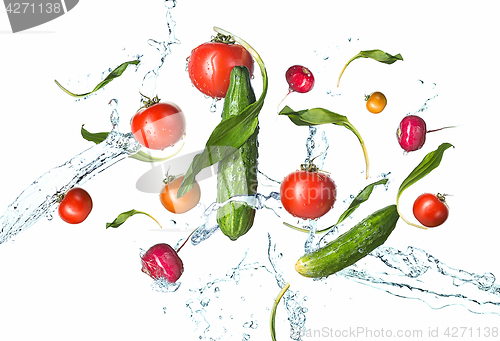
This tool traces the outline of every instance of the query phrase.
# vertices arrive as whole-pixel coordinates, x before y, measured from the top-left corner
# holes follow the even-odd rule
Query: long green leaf
[[[151,218],[161,227],[160,223],[153,217],[149,214],[145,212],[139,211],[132,209],[132,210],[124,212],[118,215],[113,222],[109,223],[106,223],[106,229],[110,227],[115,228],[117,228],[127,221],[129,218],[137,214],[143,214],[148,216]]]
[[[289,283],[286,283],[284,287],[280,290],[280,292],[275,300],[271,311],[270,326],[271,333],[271,337],[273,341],[276,341],[275,320],[277,307],[282,297],[288,289],[290,285]]]
[[[173,154],[166,157],[158,158],[160,157],[154,157],[142,151],[140,151],[128,157],[144,162],[160,162],[165,161],[171,158],[180,152],[180,151],[184,145],[184,143],[178,151]],[[83,124],[81,128],[81,133],[82,137],[88,141],[98,144],[104,141],[110,132],[92,133],[86,130]]]
[[[451,147],[455,147],[449,143],[442,143],[436,150],[431,152],[427,154],[421,162],[408,176],[401,184],[398,191],[396,200],[399,214],[404,221],[410,225],[425,229],[427,228],[420,225],[414,224],[405,219],[399,210],[399,200],[403,192],[409,187],[427,175],[433,170],[439,166],[441,162],[443,155],[444,151]]]
[[[263,105],[267,94],[268,84],[267,72],[264,64],[259,54],[246,42],[242,39],[220,28],[214,27],[215,32],[231,37],[248,51],[259,65],[263,80],[263,89],[260,98],[255,102],[248,106],[240,113],[222,121],[213,131],[206,144],[203,152],[195,156],[178,190],[177,197],[180,198],[192,189],[197,174],[203,169],[210,166],[231,155],[253,134],[258,124],[258,116]]]
[[[338,225],[351,215],[361,204],[367,201],[372,193],[375,186],[381,185],[385,185],[388,181],[388,179],[382,179],[366,186],[353,200],[347,209],[344,211],[335,224],[326,228],[316,231],[316,234],[323,233],[328,231],[332,228]],[[305,229],[294,226],[287,223],[283,223],[287,226],[299,231],[305,232],[309,233],[309,229]]]
[[[343,126],[351,131],[355,134],[359,141],[363,150],[366,166],[366,177],[368,180],[369,174],[369,160],[365,144],[360,134],[356,129],[349,121],[347,117],[322,108],[315,108],[295,111],[286,105],[280,112],[279,115],[287,115],[293,123],[299,126],[309,126],[325,124],[333,124]]]
[[[385,185],[388,181],[388,179],[382,179],[365,187],[355,198],[351,203],[347,210],[340,216],[336,224],[334,225],[338,225],[348,217],[363,203],[368,200],[375,186],[380,185]]]
[[[116,78],[122,75],[123,73],[129,65],[138,65],[140,62],[140,60],[134,60],[123,63],[116,68],[102,81],[91,91],[86,93],[80,94],[75,94],[64,88],[56,79],[55,82],[63,91],[72,96],[79,98],[87,96],[99,90]]]
[[[378,49],[373,50],[368,50],[360,52],[349,60],[344,67],[341,72],[338,79],[337,87],[339,86],[341,78],[345,70],[350,63],[355,60],[361,58],[370,58],[379,62],[387,64],[392,64],[398,60],[403,60],[402,55],[398,54],[394,56],[387,53]]]

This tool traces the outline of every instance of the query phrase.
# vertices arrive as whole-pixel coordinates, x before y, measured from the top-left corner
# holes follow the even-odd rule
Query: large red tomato
[[[167,102],[161,102],[140,110],[133,116],[131,123],[131,130],[134,136],[139,143],[147,148],[157,150],[161,150],[172,146],[184,137],[186,128],[186,122],[185,117],[181,109],[173,103]]]
[[[316,219],[326,214],[333,206],[336,200],[336,186],[333,180],[326,174],[317,171],[299,170],[287,175],[281,184],[280,191],[280,198],[284,208],[291,214],[296,217],[304,219]]]
[[[228,89],[230,78],[230,73],[233,67],[244,65],[249,69],[251,75],[253,75],[254,66],[252,57],[248,51],[241,45],[216,42],[207,42],[193,49],[189,58],[188,65],[189,76],[193,85],[204,94],[213,98],[224,98]]]

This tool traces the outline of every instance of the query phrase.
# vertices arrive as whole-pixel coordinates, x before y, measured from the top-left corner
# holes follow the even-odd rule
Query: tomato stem
[[[154,105],[159,103],[161,101],[157,94],[156,96],[151,99],[151,98],[139,92],[143,98],[142,101],[144,104],[139,110],[141,109],[148,108]],[[148,100],[144,100],[145,97]]]
[[[218,34],[214,37],[213,37],[211,41],[213,42],[229,44],[234,44],[235,42],[235,41],[231,35],[227,35],[220,33],[216,33]]]

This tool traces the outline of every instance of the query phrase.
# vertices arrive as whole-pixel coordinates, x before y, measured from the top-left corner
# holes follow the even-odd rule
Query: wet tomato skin
[[[192,83],[199,91],[208,96],[214,98],[224,98],[229,86],[230,74],[233,67],[244,65],[249,69],[251,75],[253,75],[254,65],[252,57],[248,51],[242,46],[237,44],[229,44],[217,42],[207,42],[193,49],[188,60],[188,72]]]
[[[147,108],[140,109],[133,117],[131,121],[131,130],[136,140],[142,145],[147,148],[155,150],[161,150],[174,145],[185,136],[186,126],[186,119],[180,107],[173,103],[169,102],[162,102],[153,105]]]
[[[373,92],[368,98],[366,102],[366,107],[369,112],[374,114],[378,114],[384,110],[387,104],[387,100],[384,94],[380,92]]]
[[[429,193],[424,193],[417,198],[414,203],[413,208],[413,213],[416,219],[423,225],[427,227],[436,227],[444,223],[447,219],[449,214],[449,210],[448,206],[444,203],[444,197],[440,195],[436,195]]]
[[[75,187],[68,191],[64,196],[59,205],[58,209],[58,213],[62,220],[70,224],[78,224],[84,221],[88,216],[92,210],[93,204],[91,197],[88,192],[81,188]]]
[[[185,176],[180,176],[165,184],[160,193],[160,200],[163,206],[170,212],[178,214],[184,213],[190,210],[196,206],[200,202],[201,192],[200,187],[197,181],[194,181],[193,188],[180,198],[177,198],[177,193],[180,186]]]
[[[319,172],[315,172],[304,170],[298,170],[286,176],[282,182],[280,189],[280,196],[281,202],[286,211],[296,217],[303,219],[316,219],[328,213],[333,206],[336,200],[336,186],[333,180],[326,174]]]

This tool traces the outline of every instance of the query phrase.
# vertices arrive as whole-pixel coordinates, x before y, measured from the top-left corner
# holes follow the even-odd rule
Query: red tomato
[[[180,108],[173,103],[167,102],[162,102],[140,110],[133,116],[131,123],[131,131],[138,142],[146,148],[157,150],[162,150],[173,145],[179,141],[185,136],[186,124],[185,116]]]
[[[179,176],[173,180],[167,181],[160,194],[160,200],[164,207],[169,211],[177,214],[184,213],[190,210],[196,206],[200,202],[201,193],[199,184],[195,181],[193,185],[193,188],[180,198],[177,198],[177,193],[180,186],[185,176]]]
[[[251,75],[253,75],[254,66],[252,57],[248,51],[242,46],[237,44],[230,44],[215,42],[209,42],[203,44],[192,50],[188,63],[188,68],[189,76],[193,85],[204,94],[213,98],[224,98],[228,89],[230,78],[230,73],[233,67],[243,65],[249,69]]]
[[[91,198],[88,192],[81,188],[73,188],[66,193],[63,198],[60,202],[58,209],[58,213],[62,220],[68,223],[73,224],[78,224],[82,222],[87,218],[91,211],[93,207],[93,203]]]
[[[281,183],[280,194],[280,198],[284,208],[291,214],[296,217],[304,219],[316,219],[326,214],[334,205],[336,198],[336,186],[333,180],[326,174],[320,172],[303,170],[299,170],[289,174]]]
[[[449,213],[448,207],[445,203],[444,196],[440,194],[436,195],[429,193],[424,193],[417,198],[414,203],[413,208],[413,213],[416,219],[423,225],[427,227],[434,227],[438,226],[442,224],[447,220]]]

